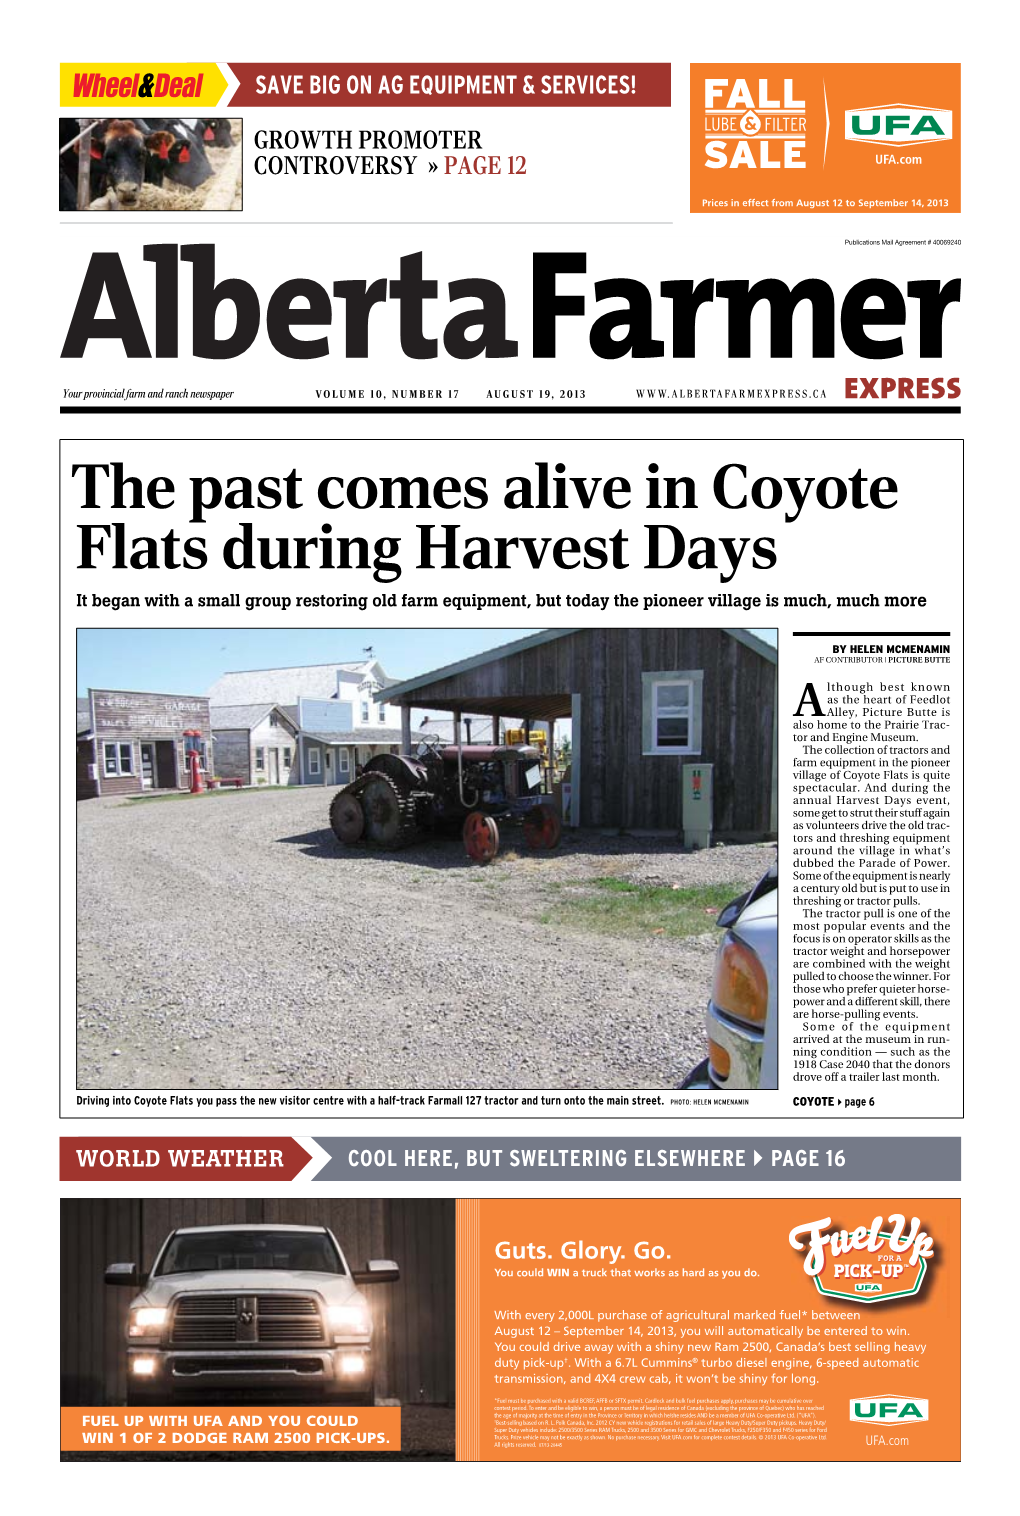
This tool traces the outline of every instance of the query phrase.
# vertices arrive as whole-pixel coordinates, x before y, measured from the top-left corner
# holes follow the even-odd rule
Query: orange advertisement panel
[[[469,1248],[478,1257],[478,1291],[459,1291],[459,1339],[478,1345],[458,1390],[477,1397],[477,1425],[458,1427],[458,1457],[486,1460],[958,1460],[960,1444],[960,1215],[956,1200],[797,1197],[779,1200],[491,1200],[459,1202],[461,1258]]]
[[[324,1453],[399,1452],[401,1445],[401,1413],[399,1407],[290,1407],[286,1406],[166,1407],[129,1408],[97,1406],[61,1408],[61,1452],[141,1453],[208,1452]]]
[[[898,214],[955,213],[961,210],[961,77],[959,64],[810,63],[692,63],[690,74],[690,209],[692,213],[795,214]]]

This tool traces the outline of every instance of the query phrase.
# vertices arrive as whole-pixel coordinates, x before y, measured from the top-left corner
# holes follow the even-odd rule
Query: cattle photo
[[[234,211],[242,209],[242,121],[236,118],[86,118],[62,117],[59,121],[59,209],[63,211]]]

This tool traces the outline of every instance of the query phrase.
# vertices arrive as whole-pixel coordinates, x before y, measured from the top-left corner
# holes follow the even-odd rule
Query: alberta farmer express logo
[[[895,1212],[887,1219],[876,1215],[869,1225],[860,1225],[852,1229],[833,1229],[831,1216],[795,1226],[788,1235],[791,1248],[806,1253],[803,1268],[820,1294],[868,1305],[918,1294],[934,1255],[934,1240],[921,1228],[919,1218],[913,1217],[908,1225],[903,1215]]]

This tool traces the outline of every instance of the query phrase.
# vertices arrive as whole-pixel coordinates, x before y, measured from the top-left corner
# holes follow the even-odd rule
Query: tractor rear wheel
[[[499,833],[497,825],[493,818],[479,811],[473,811],[466,817],[462,835],[467,855],[475,861],[484,864],[490,863],[499,851]]]
[[[541,805],[527,811],[523,821],[524,840],[530,850],[552,850],[559,844],[562,833],[562,825],[559,815],[551,806]]]
[[[417,831],[413,799],[402,793],[389,777],[381,773],[371,771],[364,781],[358,797],[364,814],[364,833],[367,841],[375,846],[390,850],[401,848],[414,839]]]
[[[337,840],[346,845],[356,844],[362,837],[365,827],[365,814],[358,796],[346,790],[342,790],[333,797],[330,808],[330,823]]]

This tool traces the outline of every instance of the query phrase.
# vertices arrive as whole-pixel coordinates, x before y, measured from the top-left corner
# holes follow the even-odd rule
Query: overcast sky
[[[202,695],[223,672],[361,660],[370,646],[388,675],[397,679],[412,677],[534,633],[537,628],[481,629],[468,625],[439,629],[244,629],[80,629],[77,638],[77,692],[84,697],[90,687]],[[775,646],[775,629],[750,629]]]

